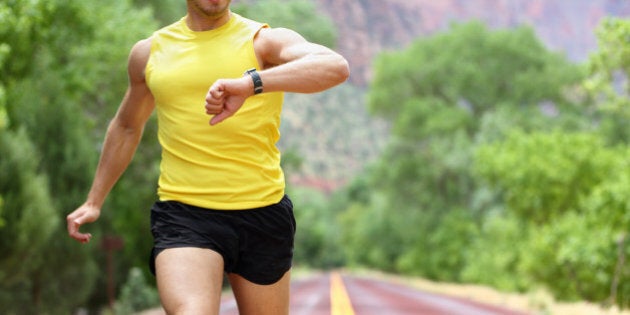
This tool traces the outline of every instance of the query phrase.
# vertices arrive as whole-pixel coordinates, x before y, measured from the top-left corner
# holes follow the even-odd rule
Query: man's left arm
[[[281,28],[275,29],[261,29],[254,41],[254,48],[262,70],[258,72],[262,85],[263,92],[272,92],[279,91],[301,93],[311,93],[320,92],[345,82],[349,75],[349,64],[343,56],[324,46],[306,41],[302,36],[292,30]],[[211,126],[231,116],[241,107],[246,98],[254,94],[254,84],[252,78],[248,75],[237,79],[219,79],[210,88],[207,94],[205,107],[207,115],[214,115],[210,122]]]
[[[306,41],[301,35],[288,29],[277,28],[275,29],[262,29],[254,42],[256,52],[262,64],[263,69],[259,74],[262,80],[264,91],[279,91],[303,93],[313,93],[322,91],[344,82],[349,77],[349,66],[345,58],[327,47]]]

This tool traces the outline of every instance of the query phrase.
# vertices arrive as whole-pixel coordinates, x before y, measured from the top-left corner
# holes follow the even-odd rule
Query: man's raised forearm
[[[259,72],[263,85],[263,91],[267,92],[278,91],[301,93],[313,93],[320,92],[345,82],[349,75],[349,69],[347,61],[340,55],[332,52],[321,52],[307,55],[301,58]]]

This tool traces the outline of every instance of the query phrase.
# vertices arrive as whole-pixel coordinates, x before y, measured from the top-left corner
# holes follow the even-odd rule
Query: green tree
[[[630,143],[630,129],[627,122],[630,117],[630,44],[628,40],[630,33],[630,20],[624,19],[607,18],[601,23],[596,31],[599,49],[589,57],[588,66],[588,79],[583,83],[592,100],[593,110],[601,126],[602,133],[612,142]]]
[[[476,235],[477,227],[471,211],[467,209],[452,209],[435,220],[439,224],[431,230],[427,223],[422,225],[428,232],[424,234],[425,242],[413,244],[397,259],[397,270],[407,274],[417,274],[444,281],[462,281],[461,274],[469,259],[476,259],[476,257],[468,257],[464,254],[471,245],[471,238]]]
[[[618,109],[622,107],[630,107],[630,101],[627,96],[630,94],[630,85],[627,80],[630,70],[630,44],[628,44],[628,36],[630,36],[630,23],[627,19],[609,18],[603,21],[599,26],[596,32],[598,41],[598,51],[592,54],[589,58],[589,77],[586,81],[586,87],[592,92],[603,98],[603,104]]]
[[[4,199],[3,214],[3,220],[6,224],[0,229],[0,244],[3,254],[0,260],[0,285],[1,289],[0,302],[5,312],[11,313],[16,312],[33,313],[40,309],[41,287],[32,279],[45,267],[46,259],[39,253],[45,250],[60,224],[60,219],[53,214],[55,210],[52,206],[46,176],[38,173],[39,162],[38,153],[27,137],[25,130],[14,131],[0,131],[0,191]],[[22,305],[28,309],[22,309]]]
[[[384,195],[377,192],[372,192],[367,204],[350,200],[339,219],[342,227],[341,239],[346,256],[345,260],[351,267],[366,266],[386,271],[396,271],[396,262],[401,253],[411,245],[408,238],[401,238],[400,229],[412,228],[412,224],[399,225],[401,216],[394,216],[389,213],[396,208],[386,204],[387,200]],[[418,221],[409,219],[408,223]]]
[[[42,66],[53,64],[51,51],[63,51],[62,44],[67,44],[69,32],[52,32],[53,28],[69,29],[75,19],[68,19],[79,13],[78,7],[63,1],[13,1],[0,4],[0,14],[3,22],[0,28],[0,78],[0,115],[3,121],[0,133],[3,140],[0,144],[0,162],[3,166],[0,193],[5,199],[4,215],[7,227],[2,229],[3,241],[0,247],[7,255],[3,255],[1,271],[3,275],[1,297],[5,312],[40,313],[44,310],[53,313],[66,310],[89,295],[92,282],[88,277],[82,281],[76,281],[86,275],[90,264],[85,255],[64,255],[64,251],[56,251],[57,236],[62,227],[62,218],[55,203],[54,184],[49,183],[53,178],[43,170],[47,165],[53,167],[50,160],[43,157],[28,123],[19,119],[17,113],[20,105],[17,100],[21,95],[20,90],[33,75],[37,76],[49,70]],[[55,289],[56,284],[63,284],[65,280],[74,280],[75,289],[80,293],[59,300],[64,293]],[[66,261],[61,264],[50,263],[56,257],[63,257],[82,264],[73,269],[71,278],[63,277],[70,264]],[[28,122],[35,122],[34,116],[41,112],[41,104],[48,100],[44,97],[34,102],[40,106],[31,111]],[[72,36],[80,40],[85,33],[77,31]],[[29,89],[22,93],[35,96],[38,91]],[[50,276],[55,273],[55,281],[49,286]],[[50,114],[54,108],[46,108]],[[46,121],[55,117],[45,117]]]
[[[537,38],[530,27],[522,27],[512,30],[489,31],[483,24],[475,22],[464,24],[454,25],[450,31],[428,38],[416,41],[403,51],[384,53],[378,56],[375,62],[375,75],[369,95],[369,106],[373,113],[387,117],[393,120],[400,116],[409,101],[420,98],[439,98],[451,107],[458,107],[467,111],[476,118],[480,118],[484,113],[506,103],[510,103],[514,108],[536,106],[545,101],[552,102],[558,107],[567,104],[565,89],[568,85],[577,83],[581,77],[580,71],[561,55],[548,51]]]
[[[133,3],[142,8],[150,8],[153,15],[160,25],[168,25],[174,22],[178,19],[182,17],[186,14],[186,2],[179,0],[133,0]]]
[[[591,283],[597,292],[585,291],[589,298],[600,301],[604,300],[608,304],[616,304],[621,307],[630,307],[630,267],[627,262],[630,255],[630,203],[627,198],[630,188],[630,170],[628,158],[628,147],[617,151],[618,157],[617,171],[613,172],[609,179],[596,187],[588,197],[581,201],[579,206],[585,214],[586,220],[579,221],[585,226],[584,231],[593,231],[593,233],[583,233],[591,251],[596,251],[602,255],[590,255],[579,250],[576,242],[572,242],[573,247],[566,251],[581,258],[579,262],[588,270],[594,271],[588,281],[595,280]],[[604,265],[604,268],[593,269],[594,264]],[[585,282],[588,287],[590,282]]]
[[[106,120],[99,120],[103,112],[113,113],[126,85],[125,71],[126,55],[132,43],[148,32],[145,28],[153,23],[147,11],[132,11],[129,2],[121,1],[106,5],[92,1],[12,1],[0,4],[0,14],[3,22],[0,28],[0,116],[2,121],[0,151],[7,152],[0,155],[0,162],[3,166],[0,193],[5,202],[2,215],[7,224],[0,233],[8,233],[0,247],[9,256],[3,258],[1,274],[12,276],[10,280],[0,282],[3,310],[8,312],[64,314],[80,305],[85,305],[102,273],[98,271],[98,237],[93,246],[81,246],[66,237],[64,219],[66,214],[83,201],[89,185],[98,152],[93,130],[105,128]],[[93,231],[107,225],[107,219],[93,227]],[[22,231],[30,243],[20,242]],[[135,12],[121,16],[119,12]],[[126,32],[119,32],[123,24]]]
[[[508,254],[503,254],[509,261],[498,255],[489,256],[484,260],[472,261],[466,271],[467,279],[512,289],[523,289],[532,284],[545,284],[558,298],[601,301],[608,297],[616,256],[615,236],[625,232],[624,224],[628,221],[619,216],[625,211],[624,203],[612,208],[601,207],[602,202],[611,202],[610,195],[604,192],[613,187],[617,191],[618,185],[611,186],[609,182],[616,182],[626,167],[625,151],[607,147],[602,139],[595,133],[573,133],[561,132],[528,134],[514,131],[504,140],[478,147],[474,165],[481,182],[487,183],[492,191],[500,197],[506,213],[501,216],[519,221],[509,229],[484,229],[471,253],[493,251],[501,247],[502,242],[496,243],[498,235],[508,239],[515,250]],[[500,274],[510,274],[515,280],[516,287],[506,286],[501,277],[487,278],[480,270],[485,269],[504,270]],[[600,207],[594,207],[591,202],[598,203]]]
[[[116,302],[115,310],[116,314],[132,314],[159,305],[159,298],[157,290],[147,283],[141,269],[137,267],[130,269],[125,283],[121,289],[120,300]]]
[[[487,212],[476,233],[471,235],[470,243],[466,251],[466,263],[462,271],[462,281],[469,283],[478,283],[494,287],[508,292],[523,291],[531,288],[532,284],[527,276],[523,276],[521,269],[522,255],[530,255],[524,248],[526,244],[524,238],[526,229],[520,219],[511,213],[507,213],[500,207]]]
[[[579,299],[628,305],[628,288],[625,284],[630,274],[630,270],[623,263],[629,252],[627,238],[630,221],[628,215],[629,205],[625,197],[628,192],[629,175],[628,170],[628,149],[624,147],[610,147],[595,133],[556,133],[512,133],[506,140],[483,146],[478,149],[474,165],[480,177],[501,199],[506,211],[502,216],[518,220],[512,229],[485,229],[476,241],[471,253],[481,252],[492,253],[502,245],[496,239],[508,239],[515,250],[501,255],[496,254],[472,261],[465,271],[466,279],[490,284],[509,289],[524,289],[529,285],[542,284],[549,288],[560,299]],[[519,286],[511,287],[502,281],[501,274],[509,274]],[[490,278],[484,276],[483,269],[504,270]],[[510,231],[507,236],[501,231]]]
[[[464,273],[466,280],[487,283],[505,288],[520,289],[543,284],[557,297],[563,299],[580,299],[627,307],[630,303],[629,289],[626,285],[630,270],[624,262],[629,253],[628,239],[628,205],[626,201],[628,182],[627,147],[629,131],[626,121],[628,116],[628,75],[630,68],[630,44],[627,40],[630,28],[627,20],[607,19],[602,23],[597,32],[600,50],[592,55],[588,63],[588,77],[583,84],[586,94],[579,87],[570,89],[573,98],[582,114],[583,120],[573,119],[573,128],[559,128],[554,132],[504,132],[497,138],[495,130],[508,130],[496,114],[484,117],[484,142],[491,143],[476,149],[475,170],[494,197],[498,197],[504,210],[500,217],[515,223],[510,231],[519,236],[511,241],[516,250],[500,257],[495,251],[501,244],[496,242],[502,230],[483,229],[470,253],[491,252],[488,258],[471,261]],[[501,274],[510,274],[517,286],[505,286]],[[481,273],[483,269],[505,270],[490,278]],[[507,124],[515,124],[511,118]],[[573,132],[581,129],[589,132]]]
[[[381,158],[369,171],[366,188],[371,191],[368,202],[359,208],[355,205],[348,210],[348,234],[346,247],[359,246],[364,254],[373,251],[383,256],[379,265],[368,255],[351,252],[349,260],[444,280],[455,281],[462,280],[472,236],[483,232],[482,223],[491,209],[498,209],[499,200],[475,179],[472,167],[475,149],[481,143],[503,140],[514,128],[526,130],[580,129],[585,125],[567,90],[577,87],[582,77],[581,69],[560,56],[547,50],[535,36],[530,28],[522,27],[512,30],[488,30],[482,23],[473,22],[454,26],[450,31],[413,42],[406,50],[383,53],[375,59],[375,75],[368,96],[368,105],[372,113],[387,118],[391,123],[392,137]],[[358,220],[358,215],[379,220]]]
[[[306,188],[289,187],[288,192],[295,206],[294,211],[297,224],[295,243],[294,261],[295,265],[299,266],[315,268],[324,268],[337,267],[341,265],[343,261],[343,254],[339,245],[336,241],[340,230],[333,210],[329,205],[330,199],[321,192]]]
[[[577,210],[577,202],[589,194],[594,187],[609,178],[614,170],[615,162],[608,150],[603,150],[604,144],[601,138],[591,134],[572,134],[564,132],[526,134],[519,132],[514,132],[504,141],[494,143],[478,148],[475,159],[475,168],[479,177],[490,183],[494,191],[500,194],[506,208],[515,215],[519,216],[522,221],[543,224],[550,222],[561,214]]]

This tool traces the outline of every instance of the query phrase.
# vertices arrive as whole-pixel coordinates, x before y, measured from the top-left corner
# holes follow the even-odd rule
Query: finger
[[[211,88],[209,92],[209,93],[213,99],[219,100],[223,98],[224,94],[224,92],[222,88],[221,87],[217,87],[215,88]]]
[[[71,237],[79,242],[84,244],[89,242],[91,239],[92,235],[89,233],[83,234],[85,233],[77,233],[73,235],[71,235]]]
[[[212,105],[222,104],[224,101],[223,92],[217,92],[217,93],[209,91],[205,98],[206,104],[214,104]]]
[[[75,221],[78,216],[76,213],[72,213],[67,216],[67,226],[68,234],[71,235],[72,235],[78,231],[78,227],[79,227],[75,222]]]
[[[83,233],[79,232],[80,223],[79,225],[79,223],[75,221],[71,221],[68,226],[69,232],[69,236],[78,241],[82,243],[85,243],[89,242],[92,236],[90,233]]]
[[[223,99],[224,95],[224,88],[220,81],[217,81],[209,88],[208,93],[206,97],[206,101],[210,101],[214,100],[215,102]]]
[[[206,103],[205,107],[206,111],[206,114],[213,115],[217,114],[221,112],[223,108],[223,104],[212,104]]]
[[[210,125],[214,126],[215,125],[223,121],[229,117],[233,115],[234,114],[228,111],[224,110],[214,116],[210,121]]]
[[[86,243],[89,242],[92,236],[90,233],[80,233],[79,229],[81,225],[91,220],[85,216],[88,215],[84,212],[76,212],[67,216],[67,227],[69,236],[82,243]]]

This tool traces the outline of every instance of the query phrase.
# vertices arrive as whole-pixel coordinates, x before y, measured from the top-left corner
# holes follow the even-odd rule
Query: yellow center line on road
[[[353,315],[355,314],[347,292],[342,279],[338,272],[332,272],[330,276],[330,289],[331,311],[331,315]]]

